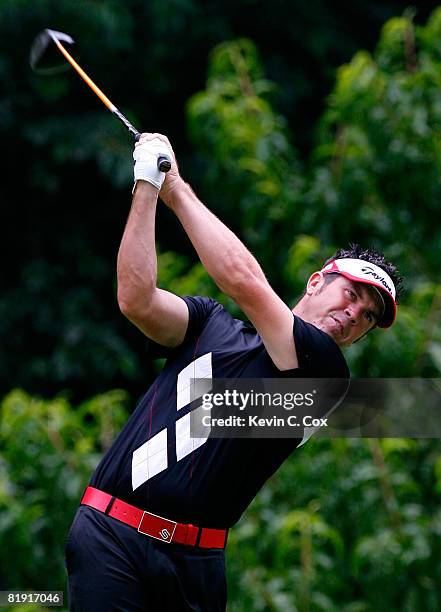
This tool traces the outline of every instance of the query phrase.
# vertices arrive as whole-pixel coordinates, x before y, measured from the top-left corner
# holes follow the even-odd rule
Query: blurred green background
[[[347,352],[353,376],[440,377],[441,368],[441,290],[438,273],[441,250],[441,8],[430,2],[413,9],[401,2],[258,1],[134,0],[94,1],[0,0],[0,130],[3,149],[0,216],[3,279],[0,306],[0,588],[65,589],[64,540],[83,488],[96,464],[162,365],[147,358],[144,337],[120,315],[116,299],[116,255],[130,204],[132,169],[130,137],[73,72],[47,78],[31,73],[27,57],[33,37],[46,26],[70,33],[78,42],[75,56],[113,101],[140,130],[164,132],[171,139],[184,176],[213,211],[232,227],[255,253],[277,292],[292,306],[307,278],[335,249],[354,241],[381,249],[398,264],[407,281],[397,323],[389,332],[377,331]],[[259,495],[231,535],[228,547],[229,605],[230,611],[437,610],[441,609],[441,465],[439,440],[311,440],[291,457]],[[238,316],[236,305],[219,293],[198,262],[188,240],[171,213],[161,205],[158,216],[159,284],[175,293],[212,295]]]

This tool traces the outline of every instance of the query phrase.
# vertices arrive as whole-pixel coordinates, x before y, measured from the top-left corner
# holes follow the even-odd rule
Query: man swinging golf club
[[[189,392],[192,378],[245,378],[320,377],[346,380],[350,374],[340,349],[354,343],[375,327],[391,327],[396,315],[396,295],[399,283],[395,267],[376,252],[355,246],[338,252],[307,280],[305,293],[292,311],[273,291],[256,259],[230,230],[204,206],[180,176],[172,148],[164,135],[144,133],[135,148],[135,182],[132,205],[118,255],[118,301],[123,314],[150,339],[150,351],[167,359],[166,365],[98,466],[84,494],[68,536],[66,552],[71,610],[83,611],[221,611],[226,605],[224,554],[228,529],[238,520],[264,483],[303,439],[235,439],[193,438],[190,434],[190,412],[196,408]],[[180,220],[207,271],[222,291],[232,298],[251,321],[252,327],[230,316],[222,306],[208,297],[180,297],[156,287],[155,216],[158,194]],[[165,154],[171,158],[171,170],[166,176],[158,170],[157,159]]]

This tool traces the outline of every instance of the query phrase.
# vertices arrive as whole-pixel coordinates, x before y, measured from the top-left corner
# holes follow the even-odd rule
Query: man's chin
[[[335,330],[324,329],[325,333],[326,333],[333,338],[332,339],[340,346],[344,346],[346,342],[342,339],[341,334],[340,332],[336,332]]]
[[[334,320],[332,318],[333,324],[329,323],[327,318],[326,320],[313,321],[314,326],[333,338],[334,341],[339,345],[341,341],[341,334],[340,330]]]
[[[350,344],[346,338],[343,338],[341,329],[338,323],[331,317],[327,317],[325,320],[314,322],[314,325],[322,331],[331,337],[339,347],[344,347]]]
[[[330,336],[331,336],[335,343],[341,348],[347,347],[352,343],[347,340],[348,339],[342,338],[342,337],[340,333],[335,333],[334,331],[330,331],[322,330],[326,333]]]

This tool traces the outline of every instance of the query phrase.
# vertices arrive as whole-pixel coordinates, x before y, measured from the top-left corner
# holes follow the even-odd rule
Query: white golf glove
[[[134,189],[138,180],[143,180],[149,182],[159,191],[161,188],[165,178],[165,173],[160,171],[157,166],[158,157],[163,156],[169,156],[167,145],[159,139],[155,138],[135,147],[133,154],[133,159],[135,160],[134,171]]]

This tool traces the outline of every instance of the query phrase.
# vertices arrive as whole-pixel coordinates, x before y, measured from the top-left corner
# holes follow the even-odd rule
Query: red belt
[[[224,548],[226,543],[227,530],[223,530],[197,527],[191,524],[182,524],[139,509],[102,491],[88,485],[80,503],[94,508],[124,523],[136,528],[139,532],[167,543],[172,542],[204,548]]]

